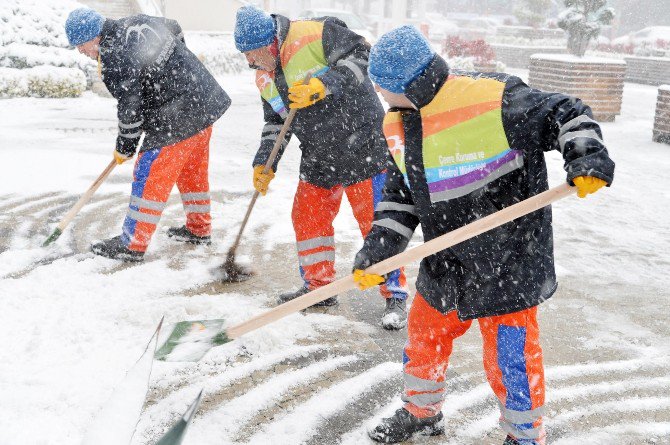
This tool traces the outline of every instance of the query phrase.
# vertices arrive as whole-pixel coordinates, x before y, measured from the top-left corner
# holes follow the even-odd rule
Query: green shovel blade
[[[167,336],[159,340],[159,345],[155,354],[156,360],[171,361],[198,361],[213,347],[227,343],[231,341],[228,337],[224,327],[224,319],[212,319],[210,320],[183,321],[172,325],[172,330],[166,328]]]
[[[58,239],[63,232],[60,228],[56,228],[52,234],[46,239],[42,246],[45,247],[52,243],[53,242]]]
[[[181,444],[193,417],[198,409],[202,395],[202,389],[197,397],[184,414],[170,429],[165,435],[163,435],[155,445],[179,445]]]

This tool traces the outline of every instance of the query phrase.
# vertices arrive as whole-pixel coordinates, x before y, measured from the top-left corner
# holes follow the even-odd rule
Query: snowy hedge
[[[214,75],[229,74],[241,73],[249,68],[244,55],[235,48],[233,37],[231,33],[188,32],[186,32],[185,37],[186,45],[203,63]]]
[[[6,46],[0,48],[0,66],[19,69],[37,67],[35,66],[47,65],[59,67],[78,68],[85,70],[95,65],[95,62],[76,51],[64,48],[33,45],[14,42]]]
[[[96,63],[68,47],[68,43],[64,30],[64,23],[69,12],[82,5],[73,1],[65,0],[0,0],[0,97],[32,96],[37,97],[74,97],[80,95],[86,88],[88,83],[86,73],[95,72]]]
[[[0,68],[0,97],[22,97],[26,96],[48,98],[78,97],[86,90],[87,82],[84,74],[79,68],[71,68],[44,66],[39,66],[26,69]]]

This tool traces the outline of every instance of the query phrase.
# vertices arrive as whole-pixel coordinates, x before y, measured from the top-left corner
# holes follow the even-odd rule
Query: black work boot
[[[407,322],[406,300],[392,297],[386,299],[386,307],[383,314],[381,323],[383,328],[387,330],[399,330],[406,326]]]
[[[292,300],[308,293],[311,290],[305,287],[301,287],[299,290],[292,292],[280,294],[277,300],[278,304],[282,304]],[[337,296],[327,298],[326,300],[314,304],[310,307],[328,307],[333,306],[337,304]]]
[[[411,414],[404,408],[399,408],[392,417],[382,419],[379,425],[372,430],[368,432],[368,436],[374,441],[384,443],[396,443],[406,441],[416,435],[425,436],[434,436],[444,434],[444,427],[443,416],[441,412],[435,416],[427,418],[418,418]]]
[[[178,228],[174,227],[169,228],[167,232],[168,237],[175,239],[177,241],[200,245],[211,245],[211,236],[199,236],[194,234],[185,227],[187,226],[183,226]]]
[[[530,439],[515,439],[512,435],[508,435],[505,440],[503,444],[504,445],[534,445],[538,443],[536,440]]]
[[[113,259],[120,260],[127,262],[136,262],[143,261],[144,252],[134,251],[128,249],[122,241],[120,235],[91,245],[91,250],[94,254]]]

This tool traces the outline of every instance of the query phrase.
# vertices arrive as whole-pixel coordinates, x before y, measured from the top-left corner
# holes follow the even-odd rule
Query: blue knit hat
[[[100,35],[105,18],[93,9],[85,8],[79,8],[72,11],[69,15],[65,23],[65,31],[69,42],[71,46],[77,46],[87,42]]]
[[[402,26],[384,34],[372,48],[370,53],[368,70],[369,76],[373,82],[385,89],[394,93],[404,93],[406,87],[421,74],[434,57],[435,53],[426,39],[414,26]]]
[[[238,50],[242,52],[250,51],[270,44],[274,41],[276,32],[274,19],[262,10],[254,6],[244,6],[237,10],[236,20],[236,24],[234,33],[235,43]]]

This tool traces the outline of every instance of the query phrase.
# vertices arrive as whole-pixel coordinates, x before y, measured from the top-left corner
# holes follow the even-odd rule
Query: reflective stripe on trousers
[[[343,194],[346,193],[363,238],[370,231],[374,215],[374,206],[381,200],[381,192],[386,175],[383,173],[366,180],[347,187],[337,186],[331,189],[326,189],[301,181],[295,194],[292,217],[296,238],[300,271],[306,286],[311,289],[318,288],[335,280],[335,235],[332,223],[338,214]],[[384,297],[406,298],[407,294],[406,279],[402,270],[397,270],[390,273],[386,283],[379,289]]]
[[[191,194],[193,198],[207,198],[202,200],[196,199],[187,203],[190,207],[191,213],[187,213],[187,228],[198,236],[209,235],[211,224],[209,212],[208,156],[211,127],[185,140],[172,145],[142,152],[138,156],[134,170],[134,176],[129,207],[122,229],[122,240],[129,249],[142,252],[146,250],[164,209],[172,188],[176,184],[182,194]]]
[[[483,340],[484,365],[487,378],[501,406],[501,427],[508,433],[519,439],[530,439],[532,444],[543,445],[545,435],[542,423],[544,400],[544,377],[537,319],[537,307],[509,314],[478,319]],[[444,314],[431,307],[421,295],[417,293],[410,310],[408,320],[408,339],[403,356],[405,380],[405,390],[403,396],[405,408],[417,417],[431,417],[439,412],[444,401],[447,368],[455,339],[463,335],[472,324],[472,320],[460,321],[455,311]]]

